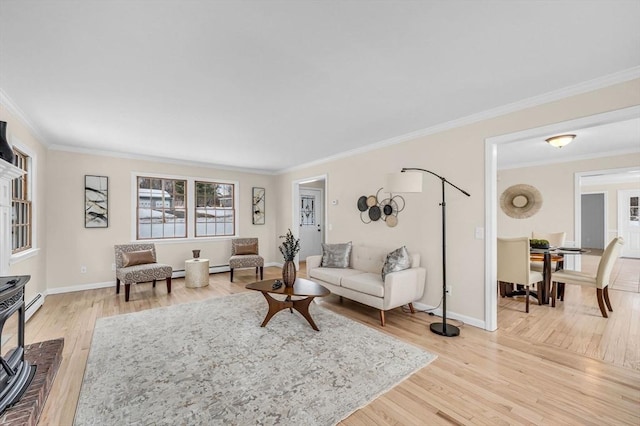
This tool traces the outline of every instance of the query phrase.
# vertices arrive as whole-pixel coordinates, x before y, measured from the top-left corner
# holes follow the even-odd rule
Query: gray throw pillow
[[[408,252],[405,246],[402,246],[387,255],[385,262],[382,269],[382,279],[384,280],[387,274],[411,268],[411,260]]]
[[[331,244],[322,244],[322,252],[323,250],[321,266],[331,268],[345,268],[349,267],[350,256],[352,247],[352,241],[347,243]]]

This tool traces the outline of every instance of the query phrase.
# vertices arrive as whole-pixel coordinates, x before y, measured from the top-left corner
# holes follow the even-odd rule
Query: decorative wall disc
[[[377,200],[376,196],[372,195],[368,197],[366,201],[367,206],[370,208],[377,205]]]
[[[367,202],[367,198],[366,196],[362,196],[358,198],[357,204],[358,210],[362,212],[366,211],[368,209]]]
[[[369,212],[369,216],[372,221],[376,221],[380,219],[381,215],[381,211],[380,209],[377,205],[373,205],[375,206],[370,207]]]
[[[506,189],[502,194],[500,198],[500,206],[504,213],[513,218],[522,219],[530,217],[536,214],[542,206],[543,200],[540,192],[534,186],[523,184],[517,184]]]
[[[397,225],[398,221],[397,216],[393,215],[388,215],[385,221],[388,227],[394,227]]]

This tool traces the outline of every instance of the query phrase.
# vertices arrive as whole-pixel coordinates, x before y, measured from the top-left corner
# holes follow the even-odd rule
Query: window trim
[[[146,242],[160,244],[190,242],[216,241],[235,238],[240,235],[239,209],[240,197],[240,184],[238,180],[222,179],[212,177],[192,176],[166,174],[162,173],[154,173],[139,171],[131,171],[131,206],[130,210],[131,214],[131,242]],[[148,239],[137,239],[137,180],[138,176],[154,178],[180,180],[185,180],[187,183],[186,197],[187,201],[187,215],[186,222],[187,236],[178,238]],[[235,210],[234,219],[234,235],[217,236],[195,237],[195,181],[200,181],[232,184],[235,186],[234,201]]]
[[[35,150],[26,145],[12,134],[11,141],[12,148],[20,151],[28,157],[28,170],[27,189],[31,203],[31,247],[15,253],[11,253],[9,259],[9,264],[15,264],[30,258],[36,256],[40,250],[38,243],[38,206],[39,205],[37,184],[38,180],[38,156]]]

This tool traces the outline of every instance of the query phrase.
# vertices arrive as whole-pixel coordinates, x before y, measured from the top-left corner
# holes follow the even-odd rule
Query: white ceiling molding
[[[0,88],[0,104],[4,106],[10,113],[18,118],[32,133],[34,137],[46,147],[50,145],[48,142],[41,134],[38,130],[31,122],[26,115],[10,97]]]

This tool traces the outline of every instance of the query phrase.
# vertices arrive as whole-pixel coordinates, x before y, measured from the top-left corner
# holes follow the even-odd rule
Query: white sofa
[[[412,268],[387,274],[383,282],[381,272],[387,255],[391,250],[361,245],[353,245],[348,268],[335,268],[321,267],[322,255],[307,257],[306,264],[308,277],[329,289],[332,293],[364,304],[379,309],[381,325],[385,326],[385,311],[407,304],[414,313],[412,302],[419,300],[423,295],[425,287],[426,270],[420,266],[420,254],[410,252]]]

